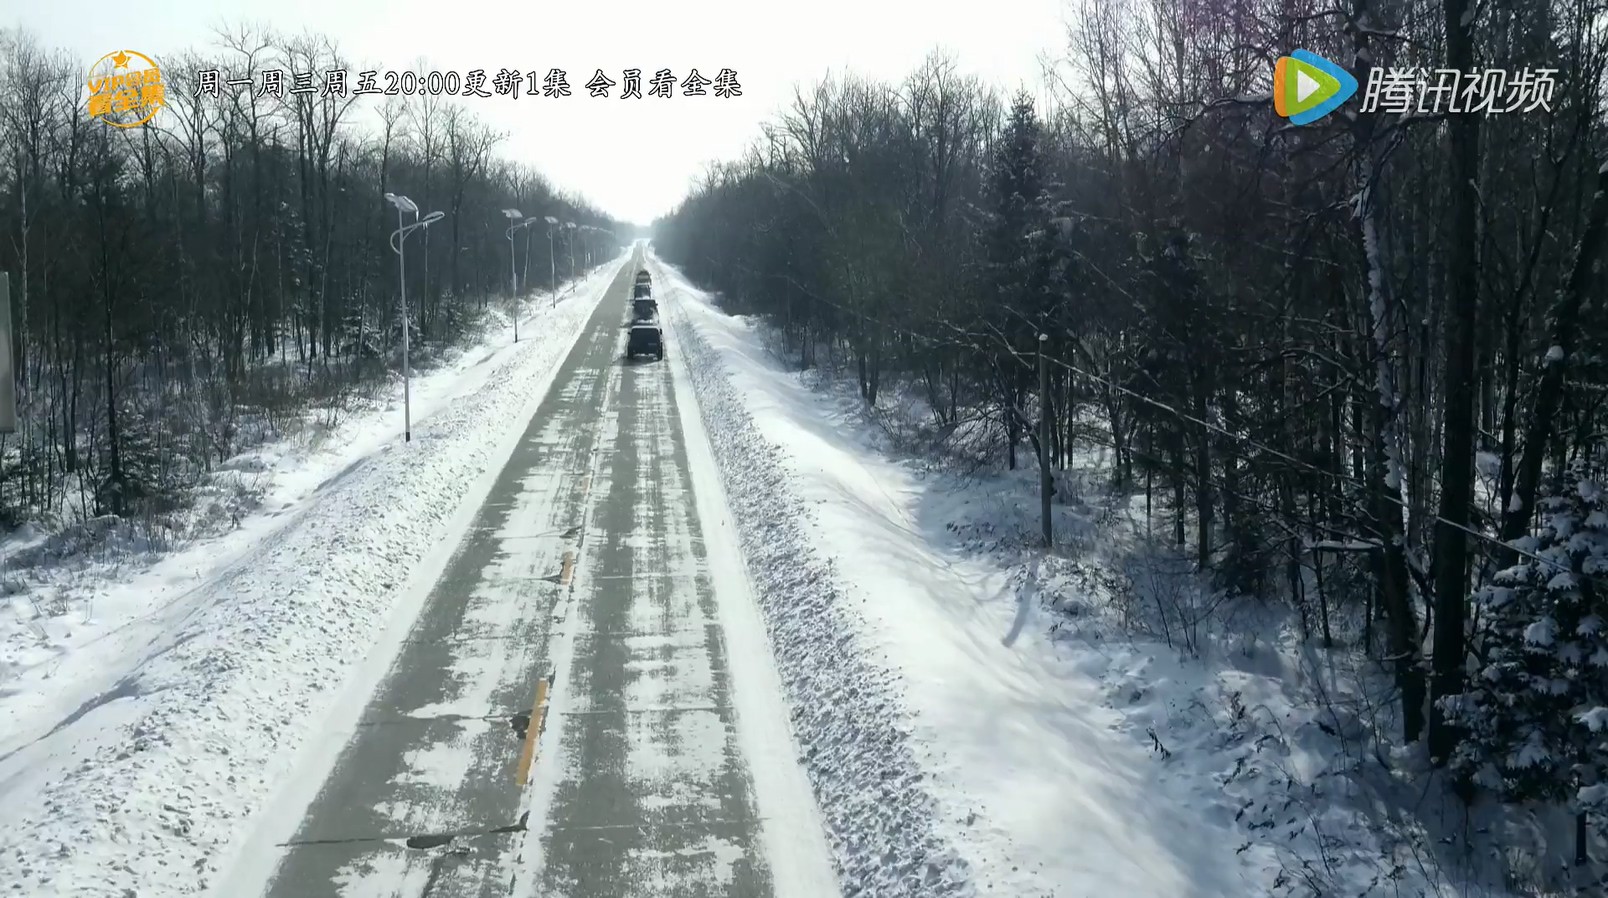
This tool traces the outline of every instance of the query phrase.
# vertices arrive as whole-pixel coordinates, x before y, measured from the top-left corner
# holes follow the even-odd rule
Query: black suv
[[[639,355],[651,355],[662,361],[664,357],[664,348],[662,331],[658,325],[653,323],[635,323],[630,329],[627,345],[627,358],[633,360]]]

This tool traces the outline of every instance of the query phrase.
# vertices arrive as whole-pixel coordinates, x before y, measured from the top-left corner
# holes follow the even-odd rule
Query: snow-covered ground
[[[410,619],[455,542],[447,538],[479,504],[567,353],[627,257],[600,266],[552,306],[549,297],[532,297],[517,345],[511,327],[490,329],[483,344],[412,382],[412,442],[403,443],[400,383],[394,406],[348,417],[316,440],[273,443],[232,461],[218,477],[250,471],[262,504],[226,535],[183,547],[152,563],[79,569],[52,614],[40,614],[37,596],[14,596],[0,625],[0,892],[30,896],[192,895],[207,888],[255,814],[314,743],[341,690],[366,657],[384,659],[397,620]]]
[[[793,711],[794,732],[833,841],[845,894],[1050,896],[1125,895],[1164,898],[1241,898],[1248,895],[1457,895],[1437,874],[1429,841],[1411,825],[1379,826],[1401,808],[1379,807],[1397,784],[1370,787],[1360,773],[1358,695],[1335,694],[1319,708],[1290,697],[1295,683],[1308,695],[1350,682],[1330,659],[1257,639],[1261,625],[1245,621],[1231,648],[1202,659],[1120,633],[1117,569],[1127,564],[1126,582],[1185,592],[1200,586],[1134,551],[1128,509],[1105,515],[1063,499],[1056,526],[1080,528],[1073,555],[1046,559],[1033,546],[1036,473],[1031,469],[965,483],[894,459],[850,397],[810,386],[769,353],[758,325],[723,313],[668,266],[653,262],[672,328],[671,350],[687,359]],[[1199,595],[1172,597],[1174,611],[1204,604]]]

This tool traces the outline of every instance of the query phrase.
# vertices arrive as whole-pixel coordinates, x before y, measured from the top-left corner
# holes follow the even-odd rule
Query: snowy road
[[[624,361],[622,320],[634,265],[626,265],[586,327],[381,684],[346,738],[346,744],[291,837],[274,845],[275,856],[244,859],[266,873],[256,885],[272,896],[634,896],[827,894],[833,880],[813,806],[801,801],[802,775],[780,787],[775,763],[796,764],[790,746],[755,760],[755,747],[787,742],[778,693],[762,714],[734,711],[732,669],[753,666],[753,645],[765,646],[762,628],[730,633],[720,602],[747,600],[711,562],[693,484],[682,414],[670,362]]]

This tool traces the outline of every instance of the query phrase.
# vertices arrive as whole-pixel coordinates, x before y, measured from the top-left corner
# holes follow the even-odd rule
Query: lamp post
[[[613,245],[617,246],[616,240],[617,240],[616,236],[613,231],[606,229],[598,228],[597,231],[601,236],[606,236],[611,239],[605,245]]]
[[[524,232],[524,239],[523,258],[520,265],[519,278],[520,282],[527,291],[529,288],[529,281],[528,274],[531,246],[531,231],[527,227]]]
[[[559,220],[550,215],[544,217],[547,223],[550,247],[550,290],[552,294],[554,307],[556,308],[557,295],[556,286],[556,257],[554,251],[554,232]]]
[[[501,210],[510,223],[506,234],[510,248],[510,267],[511,301],[513,305],[513,312],[514,342],[518,342],[519,307],[518,300],[518,280],[514,244],[514,236],[516,232],[538,220],[533,217],[525,219],[519,210],[510,208]]]
[[[404,376],[404,441],[410,443],[411,437],[409,344],[409,326],[405,287],[405,239],[415,229],[425,228],[444,217],[444,212],[434,211],[420,220],[418,206],[407,197],[387,192],[383,197],[398,210],[398,229],[391,235],[390,244],[399,257],[399,294],[402,330],[402,372]],[[412,213],[415,220],[413,224],[404,224],[403,215]]]
[[[577,224],[573,222],[565,222],[565,226],[567,233],[567,249],[570,266],[570,289],[573,290],[575,277],[574,252],[574,237]]]

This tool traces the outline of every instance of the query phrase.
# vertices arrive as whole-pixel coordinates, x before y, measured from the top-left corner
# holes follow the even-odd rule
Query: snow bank
[[[31,897],[201,893],[217,877],[221,854],[243,837],[248,819],[271,796],[325,718],[335,694],[395,616],[415,612],[413,575],[427,555],[455,539],[446,527],[466,504],[477,502],[520,436],[547,386],[625,259],[600,267],[554,308],[536,308],[519,344],[500,332],[449,370],[416,381],[412,443],[400,442],[400,407],[354,418],[339,427],[320,452],[280,454],[266,472],[271,511],[249,517],[230,536],[189,548],[103,590],[73,632],[49,633],[27,662],[15,664],[0,696],[0,891]],[[7,631],[6,652],[26,646],[28,631]]]

